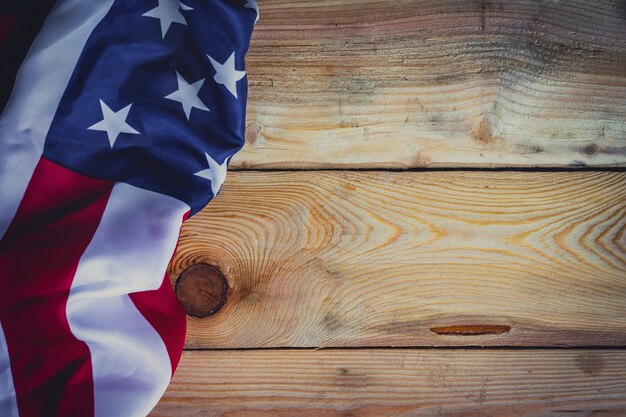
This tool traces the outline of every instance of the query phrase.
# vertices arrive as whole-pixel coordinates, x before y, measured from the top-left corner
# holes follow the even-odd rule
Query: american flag
[[[185,314],[174,295],[165,269],[174,251],[182,221],[202,209],[220,191],[231,156],[243,146],[247,88],[244,58],[258,13],[255,1],[185,0],[57,0],[19,69],[10,99],[0,117],[0,417],[67,416],[146,416],[167,387],[181,354],[185,335]],[[0,43],[11,28],[0,18]]]

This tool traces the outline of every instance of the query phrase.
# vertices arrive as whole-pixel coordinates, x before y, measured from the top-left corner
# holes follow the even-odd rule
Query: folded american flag
[[[185,315],[173,292],[165,270],[174,251],[182,220],[202,209],[217,194],[223,182],[230,157],[243,146],[247,86],[243,61],[258,12],[254,0],[57,0],[19,69],[12,94],[0,118],[0,417],[67,416],[146,416],[163,393],[181,356],[185,333]],[[9,51],[10,31],[20,29],[20,18],[36,10],[32,4],[0,19],[0,50]],[[11,63],[3,62],[3,74],[10,73]]]

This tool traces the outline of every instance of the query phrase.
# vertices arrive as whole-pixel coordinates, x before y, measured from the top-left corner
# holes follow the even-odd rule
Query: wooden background
[[[247,62],[250,91],[245,149],[233,159],[229,176],[218,198],[183,227],[179,248],[169,270],[173,280],[190,265],[205,263],[216,266],[228,280],[228,300],[218,312],[204,319],[189,318],[186,350],[170,388],[151,416],[342,416],[626,416],[626,74],[626,1],[611,1],[346,1],[260,0],[261,18],[255,30]]]

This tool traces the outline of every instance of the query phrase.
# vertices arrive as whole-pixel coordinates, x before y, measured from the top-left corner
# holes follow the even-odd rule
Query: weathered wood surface
[[[355,1],[261,0],[261,18],[255,30],[247,61],[250,90],[246,148],[233,159],[232,168],[376,167],[499,166],[626,166],[626,4],[623,0],[533,1],[444,0],[422,1]]]
[[[261,347],[490,345],[519,346],[576,345],[626,345],[626,173],[614,172],[431,172],[378,172],[324,171],[316,172],[231,172],[218,199],[185,224],[170,273],[173,278],[190,265],[203,262],[217,266],[229,281],[230,291],[224,307],[211,317],[189,320],[187,348],[226,348]]]
[[[348,417],[415,416],[478,417],[494,416],[503,417],[593,416],[620,417],[626,415],[626,351],[538,350],[467,350],[366,349],[362,350],[348,350],[192,351],[185,352],[180,366],[164,398],[150,417]]]

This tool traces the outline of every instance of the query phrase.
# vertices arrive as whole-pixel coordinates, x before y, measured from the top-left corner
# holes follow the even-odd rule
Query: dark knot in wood
[[[227,300],[228,292],[228,282],[220,270],[215,266],[201,263],[193,265],[184,270],[179,276],[176,281],[174,290],[178,298],[183,305],[188,315],[196,317],[205,317],[213,314],[220,310]]]

